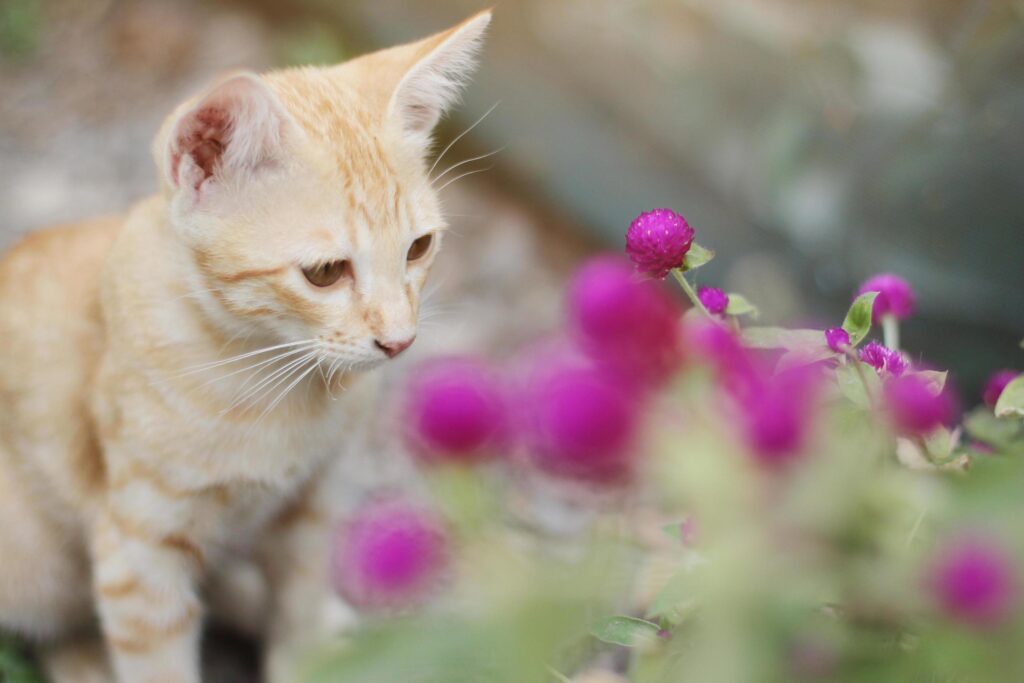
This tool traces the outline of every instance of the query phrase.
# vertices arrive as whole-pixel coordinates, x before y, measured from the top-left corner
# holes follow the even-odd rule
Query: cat
[[[122,683],[200,683],[199,646],[205,591],[221,598],[216,577],[238,557],[258,557],[271,593],[264,630],[270,681],[295,681],[293,664],[304,638],[312,637],[326,581],[331,469],[370,403],[376,367],[404,351],[414,341],[420,293],[442,241],[445,221],[427,166],[433,128],[460,93],[476,63],[491,13],[487,10],[440,34],[333,66],[231,75],[173,111],[153,144],[162,188],[124,214],[33,233],[7,252],[0,264],[0,628],[34,639],[54,683],[112,680]]]

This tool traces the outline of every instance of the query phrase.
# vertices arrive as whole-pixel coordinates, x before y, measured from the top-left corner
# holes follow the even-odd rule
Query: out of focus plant
[[[682,216],[665,208],[640,215],[627,232],[627,250],[638,272],[611,255],[585,263],[568,286],[566,331],[509,364],[504,376],[479,359],[446,359],[426,364],[410,379],[405,419],[450,532],[443,542],[449,580],[409,599],[405,616],[369,619],[366,629],[316,663],[314,681],[565,681],[602,667],[637,683],[704,681],[723,683],[814,681],[1024,681],[1024,376],[1006,369],[993,376],[981,405],[960,420],[946,373],[929,368],[899,349],[899,324],[913,313],[914,294],[908,282],[888,273],[865,282],[841,324],[824,330],[745,326],[757,309],[740,295],[693,283],[693,271],[714,258]],[[398,564],[403,575],[434,570],[423,534],[393,532],[374,522],[339,537],[344,556],[368,559],[335,563],[336,581],[343,587]],[[693,305],[684,313],[656,281],[672,274]],[[880,324],[885,344],[870,338]]]
[[[31,55],[38,48],[43,20],[40,0],[0,0],[0,56],[13,60],[23,59]]]

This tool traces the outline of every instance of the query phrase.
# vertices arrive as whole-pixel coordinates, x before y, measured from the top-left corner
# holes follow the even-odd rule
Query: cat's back
[[[101,276],[107,256],[123,224],[124,216],[113,216],[45,229],[26,236],[0,257],[0,337],[3,341],[3,352],[0,356],[0,450],[6,450],[6,457],[18,457],[24,465],[59,471],[66,463],[55,462],[68,456],[82,463],[70,480],[63,481],[69,495],[102,474],[98,469],[87,414],[90,381],[105,344],[99,294]],[[62,458],[50,458],[48,454],[64,453]]]

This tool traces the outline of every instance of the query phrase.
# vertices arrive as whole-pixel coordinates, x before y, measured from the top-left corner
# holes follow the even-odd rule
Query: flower
[[[893,274],[880,274],[874,276],[863,283],[858,291],[858,295],[873,291],[878,293],[873,306],[872,314],[873,322],[877,323],[883,316],[890,315],[897,319],[905,319],[912,314],[915,303],[915,296],[908,282],[902,278]]]
[[[447,541],[442,522],[432,512],[402,501],[379,501],[371,504],[359,511],[346,523],[339,527],[331,559],[331,579],[337,592],[353,605],[366,608],[405,607],[422,600],[438,582],[446,567],[448,558]]]
[[[825,338],[828,345],[831,350],[840,353],[850,346],[851,342],[849,333],[841,327],[835,327],[825,330]]]
[[[404,422],[408,439],[414,451],[429,459],[441,459],[463,462],[475,462],[491,457],[495,454],[506,424],[506,407],[502,390],[497,380],[482,361],[468,357],[447,357],[428,361],[413,372],[407,388],[404,409]]]
[[[724,313],[729,303],[729,297],[722,289],[706,286],[701,286],[698,290],[698,297],[701,303],[711,314],[720,315]]]
[[[626,236],[626,251],[639,270],[657,278],[664,278],[672,268],[681,267],[694,239],[694,231],[683,217],[669,209],[656,209],[650,212],[642,213],[631,223]]]
[[[883,395],[888,413],[897,430],[906,435],[923,435],[942,425],[951,421],[954,416],[954,403],[950,394],[944,390],[936,392],[923,379],[916,375],[888,378],[883,388]]]
[[[654,283],[637,280],[630,267],[621,257],[606,255],[589,260],[572,277],[567,292],[567,314],[569,325],[582,348],[598,363],[609,366],[620,375],[624,383],[641,387],[654,385],[668,379],[683,359],[680,350],[680,305]]]
[[[994,408],[999,398],[1007,385],[1015,379],[1019,374],[1017,370],[1003,369],[992,374],[986,383],[983,392],[983,401],[989,408]]]
[[[784,372],[756,383],[750,393],[740,399],[743,434],[752,453],[761,464],[773,468],[787,464],[800,454],[806,441],[813,418],[814,404],[817,393],[818,377],[813,368],[806,366]]]
[[[687,324],[685,331],[686,346],[699,358],[711,364],[715,370],[716,376],[723,389],[736,398],[749,394],[750,388],[760,381],[758,369],[751,354],[735,333],[723,324],[708,319],[699,319]]]
[[[1003,623],[1011,616],[1016,598],[1016,577],[1012,561],[1002,547],[988,539],[975,535],[952,539],[940,551],[931,568],[929,583],[933,597],[941,610],[951,618],[971,626],[985,628],[997,626]]]
[[[910,364],[902,354],[875,341],[872,341],[860,350],[859,356],[861,360],[875,369],[879,374],[886,373],[894,377],[898,377],[904,374],[909,368]]]
[[[553,355],[531,373],[523,388],[521,400],[524,427],[531,460],[538,469],[553,476],[590,483],[605,484],[621,483],[629,478],[632,468],[640,402],[628,392],[621,391],[616,377],[600,367],[579,358]]]

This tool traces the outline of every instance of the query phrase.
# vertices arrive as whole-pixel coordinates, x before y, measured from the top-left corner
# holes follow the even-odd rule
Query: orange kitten
[[[289,654],[314,624],[324,589],[327,471],[368,399],[367,371],[404,350],[415,338],[419,294],[441,242],[444,220],[426,166],[431,131],[472,70],[490,12],[422,41],[372,54],[339,66],[232,76],[182,106],[167,120],[154,146],[163,190],[122,216],[39,232],[13,248],[0,263],[0,520],[0,626],[38,639],[46,648],[48,668],[59,683],[105,679],[89,632],[97,615],[119,683],[198,683],[198,644],[204,609],[199,590],[236,556],[261,556],[271,595],[267,627],[270,680],[292,681]]]

